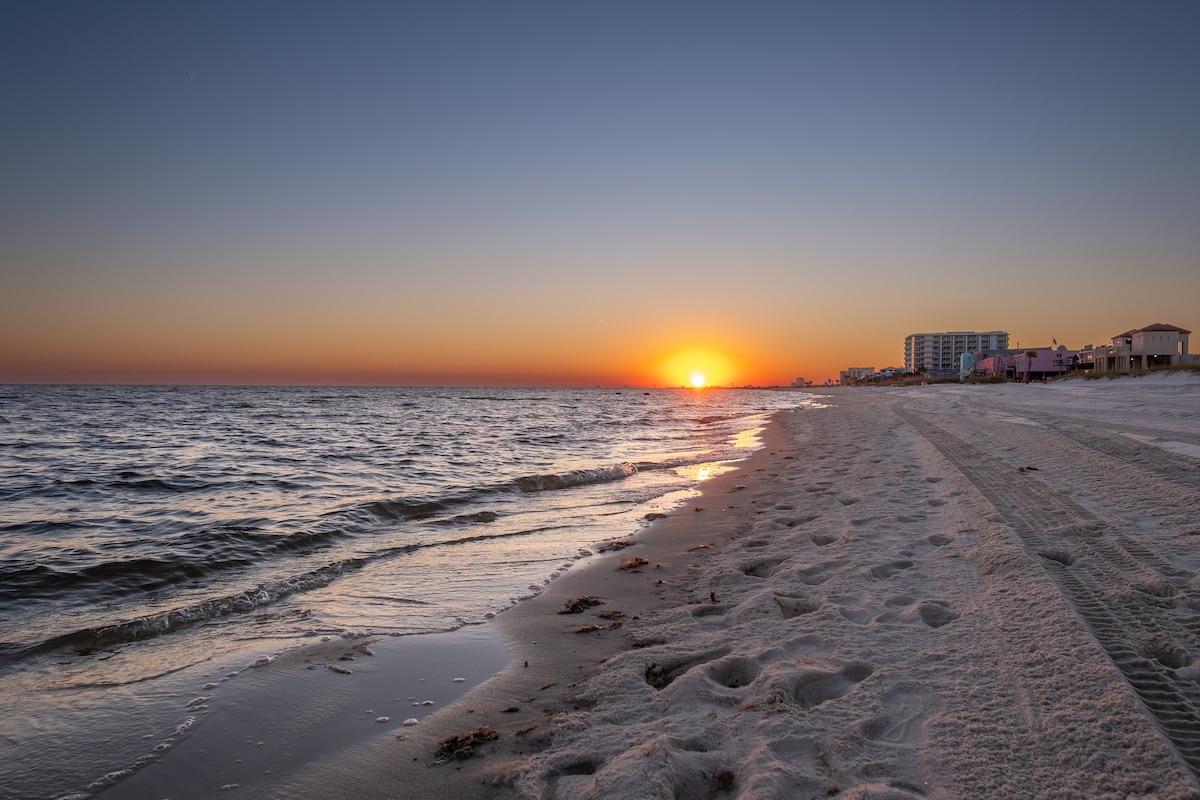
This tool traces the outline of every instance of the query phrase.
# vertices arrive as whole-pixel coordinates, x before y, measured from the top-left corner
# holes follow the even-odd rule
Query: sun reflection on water
[[[757,427],[742,431],[735,435],[734,440],[734,448],[755,448],[761,445],[761,440],[759,436],[765,429],[762,427]]]
[[[699,482],[705,482],[736,468],[730,465],[714,462],[708,462],[701,464],[678,466],[673,471],[683,478]]]

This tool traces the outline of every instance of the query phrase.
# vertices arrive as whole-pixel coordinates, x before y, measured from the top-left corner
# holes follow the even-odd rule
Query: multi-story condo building
[[[1009,333],[1003,331],[961,332],[915,333],[905,337],[905,371],[914,372],[924,369],[930,374],[958,375],[960,369],[962,354],[969,353],[991,352],[1008,349]]]
[[[851,367],[846,370],[841,371],[839,375],[839,381],[841,385],[851,385],[864,379],[870,379],[875,375],[875,371],[874,367]]]

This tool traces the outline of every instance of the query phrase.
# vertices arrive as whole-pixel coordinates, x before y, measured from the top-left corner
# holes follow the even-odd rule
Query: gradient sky
[[[74,2],[7,0],[0,13],[0,382],[107,382],[676,385],[697,365],[718,383],[789,383],[798,376],[821,381],[848,367],[902,365],[904,336],[925,331],[1006,329],[1022,347],[1097,343],[1151,322],[1200,327],[1200,3],[1192,2],[585,2]]]

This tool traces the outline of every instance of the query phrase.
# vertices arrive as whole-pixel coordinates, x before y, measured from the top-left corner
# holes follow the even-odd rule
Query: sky
[[[1196,330],[1200,324],[1200,2],[698,1],[405,2],[0,0],[0,382],[471,385],[680,385],[701,370],[709,383],[771,385],[830,378],[850,366],[902,366],[904,337],[915,332],[1006,330],[1020,347],[1099,344],[1124,331],[1159,322]]]

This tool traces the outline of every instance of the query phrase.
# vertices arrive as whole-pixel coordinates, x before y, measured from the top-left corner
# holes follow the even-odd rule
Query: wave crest
[[[632,462],[624,462],[620,464],[601,468],[577,470],[562,473],[526,476],[515,480],[515,485],[523,492],[552,491],[586,485],[610,482],[630,477],[638,472],[638,466]]]

